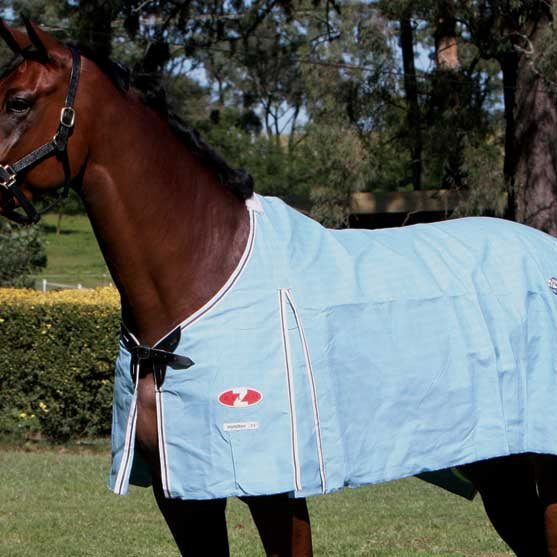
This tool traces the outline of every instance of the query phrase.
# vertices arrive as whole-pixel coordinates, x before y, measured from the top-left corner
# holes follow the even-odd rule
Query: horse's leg
[[[309,515],[305,499],[296,499],[283,495],[245,497],[241,499],[248,505],[267,555],[277,557],[311,557],[313,553]]]
[[[227,557],[229,553],[225,514],[226,499],[221,499],[204,501],[171,499],[165,499],[163,492],[160,477],[160,470],[156,414],[155,391],[152,373],[148,373],[139,379],[138,402],[138,412],[136,432],[136,441],[137,447],[150,468],[153,481],[153,490],[158,505],[166,521],[182,555],[209,555],[217,557]]]
[[[201,555],[209,555],[217,557],[229,557],[229,549],[225,515],[226,499],[204,500],[192,500],[166,499],[162,491],[160,480],[153,482],[153,490],[159,507],[170,529],[176,543],[182,555],[196,556]]]
[[[497,532],[518,557],[547,557],[543,520],[543,509],[537,493],[534,469],[528,455],[513,455],[477,462],[460,468],[473,483],[480,493],[487,514]]]
[[[544,517],[545,531],[548,553],[549,557],[557,557],[557,457],[553,455],[537,455],[532,455],[532,459],[535,469],[539,495],[544,512]]]

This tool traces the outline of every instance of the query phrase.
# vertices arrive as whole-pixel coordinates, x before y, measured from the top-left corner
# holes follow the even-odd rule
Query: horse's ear
[[[10,27],[0,18],[0,35],[5,42],[12,51],[16,54],[23,54],[23,50],[29,43],[29,38],[22,32],[17,30]]]
[[[61,42],[43,30],[36,24],[32,22],[25,17],[21,17],[24,23],[31,43],[34,47],[39,55],[46,55],[46,59],[48,59],[48,55],[57,50],[66,50]]]
[[[26,29],[29,38],[31,42],[35,49],[34,55],[39,62],[45,63],[49,60],[48,51],[46,46],[41,38],[38,33],[48,36],[48,35],[40,30],[38,26],[34,26],[26,16],[21,16]]]

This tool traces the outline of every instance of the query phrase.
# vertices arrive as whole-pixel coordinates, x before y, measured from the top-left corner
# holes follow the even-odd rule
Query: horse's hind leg
[[[309,557],[313,556],[309,516],[305,499],[289,498],[286,494],[279,495],[243,497],[242,501],[248,505],[267,555],[275,557]]]
[[[537,493],[535,473],[529,455],[513,455],[511,456],[481,461],[461,467],[462,471],[474,483],[482,498],[487,515],[498,533],[518,557],[544,557],[548,555],[545,540],[543,515],[544,511]]]
[[[532,455],[532,459],[535,469],[539,496],[544,513],[545,532],[549,557],[557,557],[557,456],[551,455],[537,455]]]

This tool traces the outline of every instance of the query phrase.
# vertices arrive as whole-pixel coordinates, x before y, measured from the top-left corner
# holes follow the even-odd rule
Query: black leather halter
[[[67,149],[68,140],[75,123],[76,113],[73,107],[79,81],[81,62],[81,57],[75,48],[70,48],[72,55],[72,67],[65,104],[60,113],[60,122],[56,133],[52,139],[23,157],[11,165],[0,165],[0,188],[4,188],[11,196],[17,199],[25,214],[12,210],[3,213],[8,219],[21,224],[34,224],[38,222],[43,214],[50,210],[68,195],[71,182],[71,172]],[[25,196],[18,185],[23,174],[30,168],[53,155],[59,157],[63,165],[65,176],[65,180],[62,191],[58,193],[54,202],[39,212]]]

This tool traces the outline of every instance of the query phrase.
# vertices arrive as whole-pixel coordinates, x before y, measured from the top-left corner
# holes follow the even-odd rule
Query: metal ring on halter
[[[60,124],[66,127],[71,128],[73,127],[75,122],[76,112],[74,108],[70,106],[66,106],[61,109],[60,116]]]
[[[4,180],[0,181],[0,186],[8,190],[15,184],[17,178],[17,174],[10,165],[0,165],[0,171],[4,171],[7,177]]]

